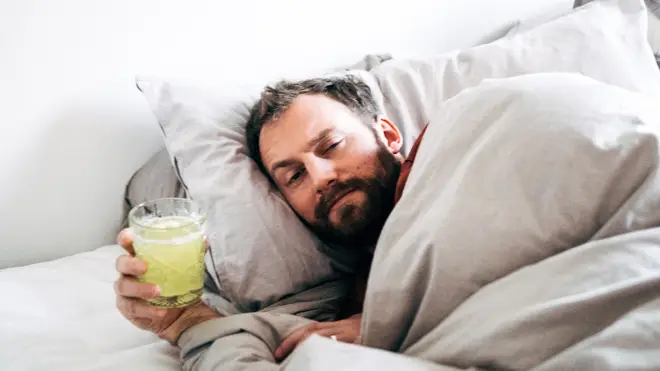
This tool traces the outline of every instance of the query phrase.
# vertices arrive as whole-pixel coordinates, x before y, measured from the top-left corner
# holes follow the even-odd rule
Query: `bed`
[[[11,174],[0,193],[3,216],[0,268],[0,362],[2,370],[402,370],[659,370],[660,324],[660,184],[658,159],[660,72],[652,53],[658,50],[655,19],[642,0],[560,1],[412,1],[403,8],[398,4],[339,2],[323,9],[329,28],[317,28],[319,12],[308,3],[251,1],[242,3],[151,1],[138,3],[67,0],[58,4],[9,1],[0,6],[0,22],[2,54],[13,55],[3,94],[9,102],[5,121],[15,123],[0,140],[5,174]],[[241,159],[240,123],[266,80],[321,74],[352,74],[369,83],[382,110],[401,124],[407,152],[425,122],[470,122],[466,125],[433,126],[432,135],[468,146],[423,145],[402,206],[391,215],[375,254],[365,305],[361,344],[346,344],[314,335],[280,365],[271,354],[281,339],[307,322],[332,320],[347,291],[355,261],[342,249],[328,249],[305,230],[263,179]],[[203,199],[219,227],[210,234],[205,302],[227,317],[190,329],[175,346],[131,325],[116,309],[112,284],[117,277],[113,261],[124,251],[113,242],[131,206],[163,195]],[[288,234],[275,234],[265,215],[271,215]],[[446,189],[429,194],[427,184],[450,184]],[[564,143],[563,152],[549,156],[557,143]],[[340,24],[361,25],[357,32]]]

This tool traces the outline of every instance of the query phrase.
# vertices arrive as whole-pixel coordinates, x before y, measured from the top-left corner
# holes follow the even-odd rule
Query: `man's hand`
[[[125,229],[118,235],[117,242],[130,254],[119,256],[116,261],[116,268],[120,275],[114,285],[116,296],[116,305],[121,314],[137,327],[152,332],[174,345],[182,332],[195,325],[212,319],[220,317],[216,312],[209,308],[203,302],[184,308],[161,308],[150,305],[145,299],[159,296],[159,288],[154,285],[139,282],[137,278],[146,272],[148,268],[145,262],[135,257],[133,246],[133,236],[129,229]]]
[[[297,346],[303,342],[310,336],[314,334],[330,338],[334,336],[336,340],[348,343],[355,343],[359,338],[361,327],[361,313],[344,320],[333,322],[321,322],[313,323],[297,330],[288,336],[281,344],[275,352],[275,356],[278,361],[285,359]]]

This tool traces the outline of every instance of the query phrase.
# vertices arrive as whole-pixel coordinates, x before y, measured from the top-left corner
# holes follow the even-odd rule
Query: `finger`
[[[312,326],[314,332],[317,332],[321,330],[328,329],[335,329],[339,327],[342,327],[343,325],[342,321],[337,321],[333,322],[319,322],[311,324],[310,326]]]
[[[334,329],[329,328],[322,330],[318,331],[314,334],[330,339],[342,342],[350,343],[354,343],[357,337],[351,332],[340,328]]]
[[[274,354],[277,360],[282,360],[288,356],[296,347],[299,343],[313,332],[315,328],[314,324],[312,324],[299,329],[294,332],[285,338],[280,345],[276,350]]]
[[[136,319],[131,319],[131,322],[137,327],[144,330],[151,330],[154,326],[154,320],[150,318],[134,318]]]
[[[137,258],[126,255],[120,255],[116,260],[116,270],[122,274],[130,276],[139,276],[144,274],[147,270],[147,265],[144,261]]]
[[[133,246],[134,235],[132,230],[130,228],[126,228],[119,233],[117,237],[117,244],[118,244],[127,251],[130,255],[134,256],[135,252]]]
[[[344,334],[340,328],[325,328],[321,329],[308,333],[304,338],[300,339],[296,347],[300,345],[306,341],[308,337],[312,335],[316,335],[330,339],[332,339],[332,336],[335,336],[335,340],[339,341],[343,341],[348,337]],[[292,352],[295,348],[291,350]]]
[[[123,297],[146,299],[156,297],[160,294],[160,290],[158,286],[146,283],[139,282],[135,278],[124,276],[115,281],[114,287],[116,294]]]
[[[116,303],[117,309],[128,319],[134,323],[138,322],[143,326],[148,324],[147,320],[158,322],[164,319],[167,314],[167,309],[152,306],[142,300],[123,297],[118,297]]]

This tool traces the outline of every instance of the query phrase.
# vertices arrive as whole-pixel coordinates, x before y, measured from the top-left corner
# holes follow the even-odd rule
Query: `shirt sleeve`
[[[218,307],[216,303],[212,306],[225,317],[214,319],[191,327],[182,333],[177,342],[179,349],[184,371],[209,371],[240,370],[256,371],[278,370],[281,366],[274,359],[274,352],[284,339],[295,330],[316,321],[324,322],[336,320],[346,299],[348,286],[346,281],[338,279],[311,288],[286,298],[259,312],[234,314],[230,314]]]
[[[428,125],[426,125],[413,145],[410,152],[408,156],[402,165],[399,177],[397,182],[395,194],[395,204],[399,201],[401,197],[407,181],[409,175],[412,169],[413,164],[420,144],[421,144],[422,140]]]
[[[274,351],[285,337],[299,327],[306,325],[314,321],[299,316],[267,313],[250,313],[215,319],[192,327],[183,333],[177,343],[181,349],[181,356],[184,371],[254,370],[259,371],[279,370],[280,366],[273,357]]]

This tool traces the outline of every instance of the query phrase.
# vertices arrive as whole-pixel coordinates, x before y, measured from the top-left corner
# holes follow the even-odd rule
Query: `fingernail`
[[[159,296],[161,292],[161,290],[159,286],[155,286],[153,292],[154,292],[154,296]]]

